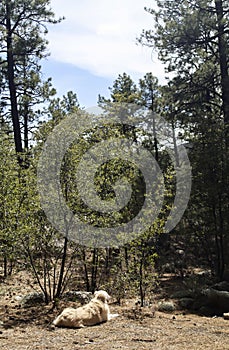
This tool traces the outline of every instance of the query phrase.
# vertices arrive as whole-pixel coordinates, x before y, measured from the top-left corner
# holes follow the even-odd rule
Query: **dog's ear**
[[[106,294],[108,295],[106,297],[108,301],[109,299],[110,301],[111,297],[107,292]]]

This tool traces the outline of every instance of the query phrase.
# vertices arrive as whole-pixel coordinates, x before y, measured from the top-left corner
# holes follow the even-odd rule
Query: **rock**
[[[215,312],[214,311],[211,307],[207,306],[202,306],[198,311],[199,314],[203,316],[210,317],[211,317],[215,316]]]
[[[203,289],[202,293],[204,297],[204,305],[202,306],[207,306],[214,310],[215,314],[217,315],[221,315],[229,310],[229,292],[216,290],[212,288],[209,288],[204,290]]]
[[[175,271],[175,264],[173,263],[167,263],[163,265],[162,268],[163,272],[166,273],[174,273]]]
[[[190,298],[194,297],[193,296],[193,292],[189,290],[181,290],[176,292],[175,292],[169,297],[172,299]]]
[[[35,292],[28,294],[23,297],[22,298],[20,302],[21,306],[24,307],[29,307],[33,306],[37,304],[43,303],[45,302],[44,295],[43,293]]]
[[[175,311],[176,308],[174,303],[171,301],[162,301],[158,303],[158,311],[167,312],[171,312]]]
[[[229,292],[229,282],[225,281],[222,281],[212,286],[213,289],[221,291],[225,291]]]
[[[180,307],[186,309],[191,309],[193,305],[194,301],[194,299],[192,298],[181,298],[178,302]]]
[[[224,312],[223,316],[225,320],[229,320],[229,312],[225,313]]]
[[[209,270],[205,270],[203,271],[197,272],[197,274],[196,275],[200,277],[210,277],[211,275],[211,271]]]
[[[73,291],[67,291],[69,292],[65,292],[63,296],[64,299],[70,301],[77,301],[81,303],[82,305],[88,303],[92,298],[92,294],[91,292]]]
[[[24,296],[18,295],[14,297],[15,301],[22,302],[20,301],[24,298],[22,297]]]

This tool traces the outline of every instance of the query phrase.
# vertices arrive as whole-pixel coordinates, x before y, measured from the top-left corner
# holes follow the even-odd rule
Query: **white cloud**
[[[148,7],[152,7],[154,2],[150,0],[86,0],[82,1],[72,0],[51,0],[51,6],[57,16],[65,16],[66,18],[63,22],[49,28],[48,40],[52,58],[58,61],[73,64],[78,67],[86,70],[95,75],[111,78],[116,78],[119,73],[127,72],[134,78],[141,76],[147,72],[151,72],[158,77],[164,76],[163,68],[154,55],[152,61],[152,53],[150,49],[136,44],[136,37],[140,35],[142,29],[152,28],[153,24],[153,17],[144,10],[144,6]]]

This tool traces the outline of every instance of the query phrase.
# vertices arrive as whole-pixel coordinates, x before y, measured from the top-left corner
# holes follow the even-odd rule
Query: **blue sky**
[[[118,75],[127,72],[136,82],[148,72],[152,72],[160,81],[164,81],[164,69],[157,59],[157,55],[152,53],[152,49],[136,45],[136,39],[143,29],[149,29],[153,27],[153,16],[144,11],[144,7],[155,7],[154,0],[51,0],[51,6],[57,17],[65,15],[65,20],[58,24],[50,26],[47,38],[49,42],[49,50],[51,54],[43,63],[43,72],[45,77],[52,77],[54,86],[60,96],[71,90],[76,91],[81,107],[92,107],[97,103],[98,95],[109,96],[109,88]]]
[[[71,90],[76,93],[81,107],[88,107],[96,105],[98,98],[99,93],[103,96],[109,96],[108,86],[111,86],[113,82],[113,79],[99,76],[93,74],[89,71],[85,69],[80,68],[73,64],[61,62],[49,58],[47,61],[43,62],[43,73],[45,73],[46,78],[51,76],[53,85],[57,90],[58,96],[63,96],[67,91]]]

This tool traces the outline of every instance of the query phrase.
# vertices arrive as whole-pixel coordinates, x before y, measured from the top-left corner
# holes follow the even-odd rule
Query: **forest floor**
[[[140,308],[135,306],[135,300],[124,300],[121,305],[110,304],[111,313],[118,313],[120,316],[100,325],[78,329],[53,328],[52,322],[60,310],[52,310],[51,306],[35,306],[28,308],[21,308],[16,300],[16,296],[20,295],[25,285],[27,292],[34,290],[25,276],[17,276],[0,282],[0,350],[70,350],[83,349],[88,350],[135,349],[164,350],[204,350],[208,349],[217,350],[229,350],[229,322],[221,317],[209,318],[183,312],[182,310],[171,313],[163,313],[148,307]],[[63,302],[60,306],[61,311],[65,306],[69,306],[69,302]]]

